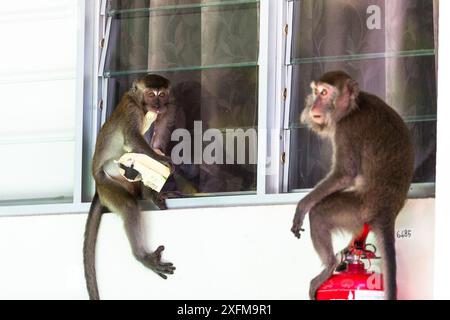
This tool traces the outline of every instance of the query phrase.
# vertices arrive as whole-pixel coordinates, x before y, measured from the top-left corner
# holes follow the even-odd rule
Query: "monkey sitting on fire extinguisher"
[[[309,216],[312,242],[325,267],[321,273],[311,281],[309,293],[311,299],[315,299],[317,290],[333,273],[339,264],[335,256],[332,244],[332,232],[337,229],[349,230],[355,237],[362,229],[364,224],[368,224],[375,234],[383,260],[383,274],[386,299],[397,299],[396,277],[395,226],[396,217],[404,205],[413,175],[414,158],[412,140],[408,129],[399,115],[381,99],[373,95],[359,90],[358,83],[347,74],[341,71],[334,71],[323,74],[320,79],[311,83],[312,93],[306,98],[306,105],[301,115],[301,121],[321,137],[331,140],[333,151],[332,169],[324,179],[306,196],[298,203],[291,230],[299,239],[305,214],[309,212]]]

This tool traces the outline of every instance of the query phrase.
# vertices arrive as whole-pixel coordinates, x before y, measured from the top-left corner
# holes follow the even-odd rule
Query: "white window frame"
[[[167,200],[168,209],[262,205],[295,204],[308,193],[310,189],[301,190],[296,192],[287,192],[287,178],[289,174],[289,149],[290,139],[289,132],[285,126],[289,123],[290,89],[292,69],[289,65],[292,39],[293,4],[297,0],[260,0],[259,30],[260,40],[258,63],[259,67],[258,110],[258,141],[257,186],[255,194],[196,197]],[[79,34],[78,71],[84,75],[77,82],[76,145],[75,178],[73,203],[59,204],[0,206],[0,216],[48,214],[83,213],[88,212],[90,204],[88,199],[93,190],[90,167],[98,129],[105,120],[106,110],[107,85],[108,79],[102,77],[108,42],[108,37],[112,19],[106,16],[106,1],[85,0],[81,2],[80,27]],[[409,198],[421,198],[434,196],[434,183],[428,184],[412,184]],[[275,174],[270,175],[271,171],[266,165],[270,155]],[[284,165],[280,158],[285,152]],[[106,107],[101,110],[102,105]]]
[[[77,51],[76,86],[75,103],[76,107],[75,118],[76,123],[75,128],[75,155],[81,155],[83,147],[83,107],[84,88],[85,84],[83,76],[85,75],[84,67],[88,56],[85,51],[86,47],[85,38],[86,31],[85,26],[85,13],[88,7],[88,1],[79,0],[77,4],[79,12],[78,13]],[[24,203],[20,205],[10,205],[0,206],[0,217],[9,216],[17,216],[43,214],[52,214],[74,212],[81,212],[85,210],[85,205],[81,203],[82,162],[80,156],[74,162],[73,202],[68,203],[33,204],[35,201],[29,204],[24,199]],[[36,199],[36,203],[39,203],[39,199]]]
[[[439,121],[439,119],[450,119],[450,97],[447,93],[448,89],[448,76],[450,72],[450,60],[447,58],[450,54],[450,41],[448,41],[448,35],[450,32],[450,1],[439,1],[439,48],[438,91],[438,104],[437,145],[436,194],[434,242],[434,299],[450,299],[450,292],[447,287],[450,282],[450,273],[447,271],[450,264],[450,250],[447,249],[450,242],[450,234],[449,230],[450,222],[449,201],[450,179],[450,171],[448,165],[450,162],[450,150],[447,146],[450,133],[450,128],[445,121]]]
[[[294,3],[300,0],[283,0],[284,7],[282,10],[285,12],[285,20],[284,20],[288,30],[284,54],[285,58],[284,75],[285,80],[286,78],[285,87],[287,91],[285,106],[284,110],[285,114],[284,124],[285,128],[284,139],[285,147],[284,152],[286,161],[281,175],[283,180],[282,181],[281,192],[290,192],[293,194],[301,195],[299,199],[312,189],[292,190],[288,189],[289,164],[290,130],[288,130],[290,110],[290,96],[292,80],[292,65],[290,65],[291,59],[292,37],[293,33],[290,26],[293,26],[293,15]],[[416,198],[426,198],[435,197],[435,183],[412,183],[407,197],[411,199]]]

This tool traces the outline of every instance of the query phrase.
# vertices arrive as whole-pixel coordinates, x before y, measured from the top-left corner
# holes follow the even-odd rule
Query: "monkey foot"
[[[347,268],[347,263],[344,261],[339,264],[338,265],[335,270],[337,272],[341,272],[346,270]]]
[[[317,276],[312,280],[310,284],[309,295],[310,300],[315,300],[316,298],[316,293],[319,288],[323,282],[320,276]]]
[[[334,262],[334,263],[329,265],[323,269],[321,273],[311,280],[310,284],[309,295],[309,296],[311,300],[315,300],[317,291],[325,281],[326,281],[333,275],[334,271],[338,265],[339,264],[338,262]]]
[[[157,207],[161,210],[166,210],[167,208],[166,201],[166,197],[162,196],[163,195],[159,195],[155,198],[154,202]]]
[[[333,274],[333,269],[335,268],[329,268],[331,269],[326,269],[317,276],[311,280],[310,285],[309,294],[310,300],[315,300],[317,291],[324,282]]]
[[[162,262],[161,260],[161,256],[163,249],[164,251],[164,246],[160,246],[152,253],[146,254],[142,259],[142,263],[156,273],[161,277],[164,279],[168,279],[166,274],[174,274],[174,272],[176,268],[175,267],[172,263],[168,262]]]

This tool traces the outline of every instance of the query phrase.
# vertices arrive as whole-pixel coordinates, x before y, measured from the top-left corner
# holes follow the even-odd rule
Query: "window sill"
[[[303,197],[307,194],[309,190],[296,190],[296,192],[279,194],[263,194],[223,196],[218,196],[191,198],[169,199],[167,202],[168,209],[179,209],[197,208],[220,207],[255,206],[281,205],[286,204],[295,204]],[[47,215],[81,213],[86,213],[89,211],[90,203],[51,204],[31,205],[4,206],[0,208],[0,217],[39,215]],[[408,199],[435,198],[435,183],[412,184],[408,197]],[[143,211],[153,210],[155,208],[148,202],[142,202]]]

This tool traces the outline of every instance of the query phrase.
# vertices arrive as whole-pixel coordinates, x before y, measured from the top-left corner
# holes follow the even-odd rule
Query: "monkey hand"
[[[300,232],[305,231],[302,227],[303,223],[306,213],[305,213],[297,207],[293,222],[293,227],[292,225],[291,232],[296,236],[294,237],[300,238],[301,235]]]
[[[166,274],[174,274],[175,268],[172,263],[168,262],[162,262],[161,260],[161,256],[163,249],[164,251],[164,246],[159,246],[153,253],[149,253],[144,256],[142,263],[149,268],[157,274],[164,279],[168,279]]]
[[[294,218],[294,220],[293,225],[291,229],[291,232],[299,239],[301,236],[301,234],[300,232],[306,231],[302,228],[302,223],[300,222],[296,222]]]
[[[172,161],[170,157],[166,156],[161,156],[163,157],[161,161],[161,163],[165,165],[165,166],[169,168],[171,174],[173,174],[175,171],[175,166]]]

